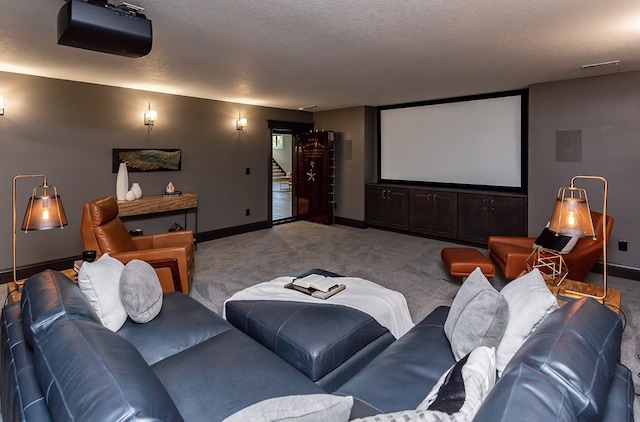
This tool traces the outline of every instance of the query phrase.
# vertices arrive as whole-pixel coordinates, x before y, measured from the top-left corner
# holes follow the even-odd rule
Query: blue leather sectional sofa
[[[29,279],[23,288],[22,302],[4,306],[1,319],[0,394],[4,422],[63,420],[100,421],[156,420],[169,421],[218,421],[249,405],[273,397],[301,394],[331,393],[354,396],[352,418],[414,408],[421,402],[438,379],[455,362],[443,329],[449,308],[439,307],[406,334],[360,365],[363,369],[342,372],[347,380],[335,389],[336,380],[332,378],[327,391],[277,355],[190,297],[177,293],[166,293],[161,313],[146,325],[128,321],[116,334],[102,326],[85,297],[71,281],[56,271],[46,271]],[[622,328],[619,317],[591,298],[568,304],[549,316],[526,342],[509,364],[481,407],[475,421],[548,420],[579,421],[633,421],[633,385],[630,372],[618,363]]]

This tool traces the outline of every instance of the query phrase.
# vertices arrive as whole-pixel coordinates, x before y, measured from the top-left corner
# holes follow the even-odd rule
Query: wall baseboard
[[[226,237],[245,233],[264,229],[271,228],[273,224],[269,221],[263,221],[245,225],[237,226],[221,229],[204,232],[197,233],[197,242],[201,242],[213,240]]]
[[[617,277],[640,281],[640,268],[636,268],[632,267],[622,266],[614,264],[607,264],[607,272],[608,276],[612,276]],[[603,265],[601,262],[597,262],[591,271],[593,272],[601,274],[603,273]]]
[[[74,261],[82,258],[80,254],[77,256],[63,258],[55,260],[32,264],[18,268],[16,274],[18,280],[26,278],[45,270],[50,269],[61,271],[66,269],[73,268]],[[0,272],[0,284],[4,284],[13,281],[13,270],[11,267],[10,269],[4,270]]]
[[[367,228],[366,222],[359,220],[336,216],[335,218],[334,216],[334,223],[337,224],[353,227],[363,229]]]

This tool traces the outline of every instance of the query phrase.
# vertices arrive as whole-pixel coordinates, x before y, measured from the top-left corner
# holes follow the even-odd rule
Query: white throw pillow
[[[336,396],[328,394],[313,394],[311,395],[299,395],[279,397],[264,400],[243,409],[226,418],[223,422],[272,422],[276,421],[317,422],[348,422],[354,399],[350,396]]]
[[[420,403],[416,409],[377,415],[356,420],[351,422],[397,422],[464,422],[471,421],[496,381],[495,356],[495,348],[478,347],[458,362],[442,376],[424,400]]]
[[[467,420],[457,415],[449,415],[445,413],[437,411],[419,410],[406,410],[396,412],[371,416],[352,420],[351,422],[467,422]]]
[[[510,282],[501,290],[501,294],[505,297],[509,305],[510,315],[505,332],[496,351],[496,366],[499,373],[503,371],[505,367],[527,338],[544,319],[552,312],[557,309],[557,301],[546,285],[543,278],[538,269],[534,270]]]
[[[93,307],[104,326],[115,332],[119,330],[125,322],[127,318],[127,313],[121,301],[119,289],[120,283],[120,277],[125,265],[121,262],[105,253],[97,261],[91,262],[84,262],[80,268],[78,275],[78,284],[80,289],[86,296]]]

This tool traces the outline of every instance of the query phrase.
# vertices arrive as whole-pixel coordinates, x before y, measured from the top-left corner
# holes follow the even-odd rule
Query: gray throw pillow
[[[457,361],[461,359],[470,352],[480,346],[497,347],[505,331],[509,318],[509,309],[507,301],[488,281],[479,268],[476,268],[464,282],[454,299],[444,326],[445,333],[450,342],[452,351]]]
[[[163,294],[161,285],[155,270],[146,262],[139,260],[133,260],[125,265],[120,277],[120,297],[129,317],[134,321],[138,323],[145,323],[150,321],[157,316],[162,307]]]

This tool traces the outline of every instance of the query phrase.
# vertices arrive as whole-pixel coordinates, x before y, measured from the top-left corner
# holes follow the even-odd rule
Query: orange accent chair
[[[527,271],[526,260],[533,250],[533,244],[537,238],[500,236],[490,236],[488,240],[488,253],[490,258],[500,269],[506,278],[513,279],[518,277],[523,271]],[[562,255],[568,269],[568,278],[577,281],[583,281],[602,254],[602,228],[603,218],[602,214],[595,212],[590,212],[597,237],[596,241],[591,237],[579,239],[571,252]],[[614,220],[612,216],[607,216],[606,229],[606,240],[608,245]]]
[[[115,197],[107,196],[84,204],[81,222],[81,233],[84,250],[96,250],[98,256],[107,253],[125,264],[134,259],[146,261],[154,267],[157,273],[164,292],[179,291],[188,294],[194,266],[194,239],[192,231],[186,230],[150,235],[144,235],[131,237],[118,215],[118,205]]]

